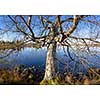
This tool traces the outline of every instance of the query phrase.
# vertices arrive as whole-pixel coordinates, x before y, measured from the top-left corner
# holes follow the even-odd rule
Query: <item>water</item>
[[[2,59],[1,58],[1,62],[2,60],[6,61],[4,63],[0,63],[1,66],[14,67],[12,66],[24,65],[28,67],[29,66],[43,66],[41,67],[46,66],[44,64],[46,56],[46,50],[42,48],[42,49],[28,48],[23,48],[25,49],[21,49],[20,51],[14,51],[8,56]]]
[[[8,55],[10,56],[5,57],[2,59],[0,59],[0,67],[8,67],[10,68],[21,65],[25,65],[27,67],[34,66],[40,69],[44,69],[45,68],[46,54],[47,51],[46,48],[41,48],[43,49],[39,48],[41,49],[31,48],[26,47],[18,51],[14,50],[16,51],[10,52],[12,53]],[[57,60],[58,58],[57,63],[58,69],[63,70],[69,69],[68,68],[69,65],[71,69],[71,66],[74,70],[75,71],[76,69],[79,70],[83,68],[84,66],[78,63],[79,60],[76,55],[72,52],[71,53],[72,57],[74,58],[76,62],[72,61],[68,56],[63,50],[64,49],[60,47],[58,48],[57,49]],[[98,49],[98,53],[95,53],[98,55],[93,55],[91,56],[84,53],[82,54],[82,53],[81,51],[80,56],[83,55],[84,54],[84,56],[85,54],[84,59],[89,62],[89,66],[91,67],[95,66],[96,67],[100,67],[100,55],[99,51],[100,49]],[[2,52],[0,52],[0,56],[2,56]],[[6,53],[5,51],[4,56]],[[10,51],[9,49],[8,51]],[[65,50],[66,52],[66,49]]]

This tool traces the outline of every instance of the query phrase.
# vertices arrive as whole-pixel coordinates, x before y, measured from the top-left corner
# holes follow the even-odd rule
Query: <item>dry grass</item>
[[[50,80],[44,80],[42,81],[44,74],[44,72],[40,72],[36,71],[37,70],[32,67],[26,68],[23,66],[18,66],[20,67],[16,67],[10,70],[11,69],[7,69],[1,68],[0,71],[0,84],[34,84],[49,85],[93,85],[100,84],[100,68],[91,68],[87,69],[87,74],[84,74],[81,72],[75,75],[74,76],[71,72],[64,74],[58,74],[54,79]]]

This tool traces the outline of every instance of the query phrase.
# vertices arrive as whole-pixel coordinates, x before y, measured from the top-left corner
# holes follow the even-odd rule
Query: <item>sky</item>
[[[78,28],[74,31],[72,35],[78,36],[81,37],[90,37],[90,36],[94,37],[95,35],[93,32],[92,34],[92,29],[94,31],[95,30],[95,33],[97,33],[95,29],[95,28],[96,26],[91,24],[91,26],[88,25],[88,24],[81,22],[80,24],[79,22]],[[18,35],[21,33],[11,32],[5,32],[8,34],[2,34],[1,36],[2,31],[0,30],[0,40],[9,41],[13,41],[15,39],[22,39],[23,36],[22,35]],[[38,17],[39,16],[33,16],[33,21],[32,19],[33,23],[34,25],[35,23],[36,27],[33,27],[34,31],[36,34],[37,37],[41,32],[42,31],[38,30],[43,28],[38,27],[40,24],[37,25],[37,23],[39,23]],[[9,26],[9,24],[7,24],[9,22],[9,18],[8,20],[7,16],[4,16],[0,15],[0,29],[4,29],[6,28],[6,24]],[[68,17],[70,17],[70,15],[68,16],[63,16],[61,17],[62,19],[63,20],[67,18]],[[55,17],[56,16],[52,17],[49,19],[52,21],[54,21]],[[97,20],[100,20],[100,16],[96,16]],[[62,25],[65,26],[66,28],[63,28],[66,30],[67,27],[66,27],[66,23]],[[96,29],[100,31],[100,28]]]
[[[17,34],[18,33],[10,34],[10,32],[7,34],[1,35],[0,37],[0,41],[3,41],[1,40],[6,41],[11,41],[23,39],[21,38],[24,37]]]

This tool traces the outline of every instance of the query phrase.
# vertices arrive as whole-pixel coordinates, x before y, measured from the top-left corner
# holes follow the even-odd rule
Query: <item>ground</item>
[[[20,65],[20,66],[12,68],[13,69],[1,68],[0,69],[0,84],[27,84],[40,85],[38,84],[43,85],[91,85],[100,84],[100,68],[88,68],[87,70],[87,74],[85,74],[81,72],[80,72],[75,75],[74,75],[70,72],[56,74],[58,75],[54,78],[50,80],[43,80],[44,72],[40,72],[36,70],[35,71],[33,67],[26,68],[22,65]]]

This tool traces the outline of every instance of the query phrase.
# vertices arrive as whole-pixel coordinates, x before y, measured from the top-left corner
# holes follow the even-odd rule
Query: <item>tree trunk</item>
[[[55,62],[56,53],[56,42],[52,42],[54,43],[50,43],[47,49],[46,63],[46,67],[45,72],[44,80],[50,80],[54,78],[56,74],[56,68],[57,70],[56,65],[56,60]]]

